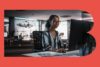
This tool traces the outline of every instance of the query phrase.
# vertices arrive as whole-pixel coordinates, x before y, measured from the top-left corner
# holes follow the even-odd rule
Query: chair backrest
[[[42,51],[43,47],[42,49],[42,31],[33,31],[33,45],[35,50],[38,51]]]

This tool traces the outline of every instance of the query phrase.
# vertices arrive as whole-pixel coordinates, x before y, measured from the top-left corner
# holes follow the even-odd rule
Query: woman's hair
[[[59,16],[57,15],[51,15],[47,21],[46,25],[45,26],[48,31],[49,29],[50,28],[52,24],[52,20],[56,17],[59,18]]]

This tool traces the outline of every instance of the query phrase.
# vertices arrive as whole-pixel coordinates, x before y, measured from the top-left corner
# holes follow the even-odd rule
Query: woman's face
[[[53,19],[53,23],[51,27],[55,29],[56,28],[58,27],[60,22],[58,21],[60,21],[59,18],[60,17],[56,17]]]

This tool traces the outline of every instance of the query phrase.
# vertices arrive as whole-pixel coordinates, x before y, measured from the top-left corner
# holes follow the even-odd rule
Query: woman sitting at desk
[[[42,39],[43,37],[42,42],[43,50],[46,51],[52,51],[59,52],[63,52],[66,50],[64,50],[62,42],[60,37],[58,33],[59,32],[55,30],[59,25],[60,21],[59,18],[60,20],[59,16],[55,15],[51,15],[47,21],[46,26],[47,31],[45,32],[44,33]]]

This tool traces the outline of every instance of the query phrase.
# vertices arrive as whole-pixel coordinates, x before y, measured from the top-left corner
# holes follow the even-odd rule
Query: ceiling
[[[81,15],[81,11],[77,10],[5,10],[4,14],[5,12],[5,17],[11,17],[9,16],[18,17],[26,18],[37,19],[41,19],[45,20],[45,19],[49,18],[50,15],[58,15],[63,18],[67,18],[72,17],[70,18],[80,19]]]

